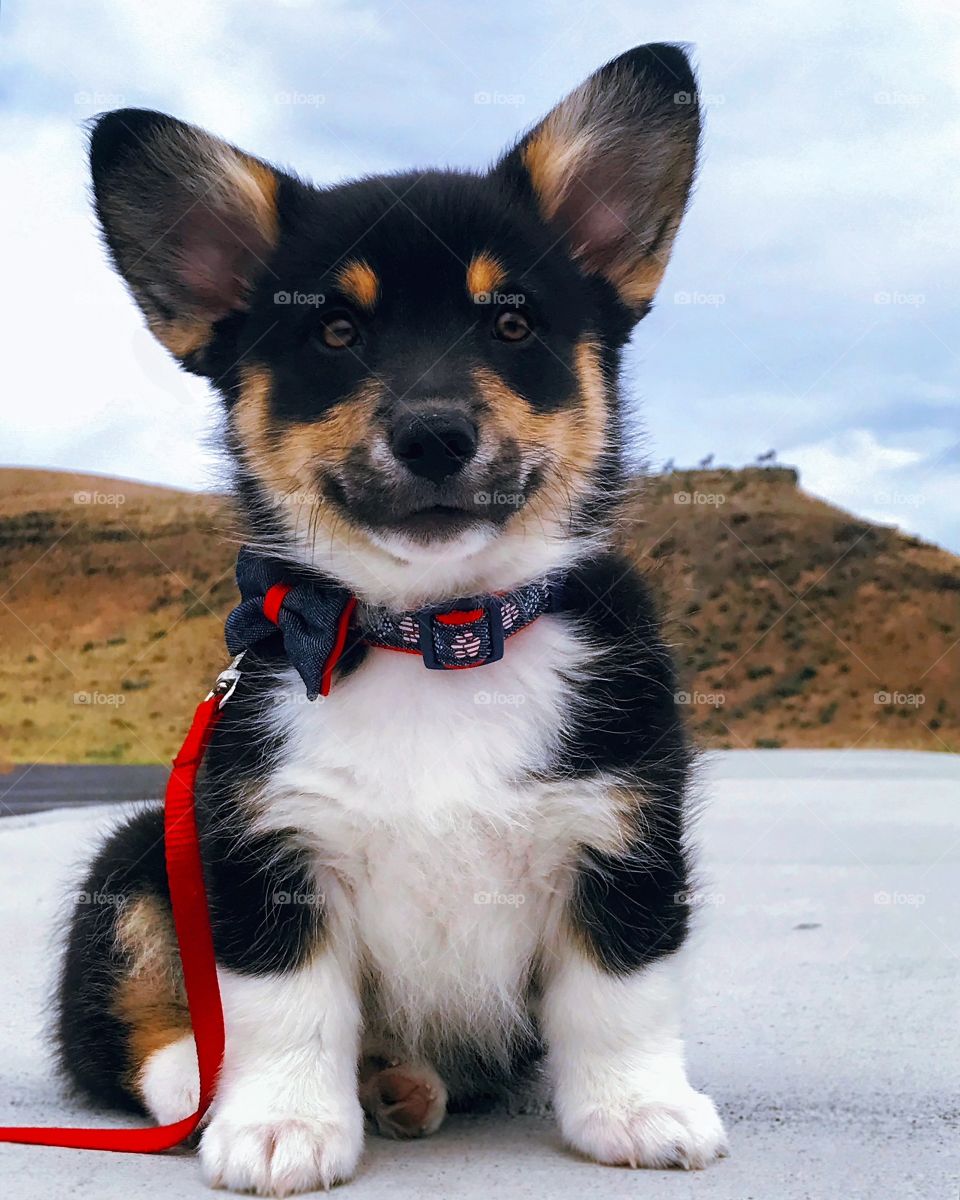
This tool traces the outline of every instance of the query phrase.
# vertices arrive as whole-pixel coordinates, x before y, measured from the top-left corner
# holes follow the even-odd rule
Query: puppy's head
[[[621,478],[621,433],[616,386],[619,351],[654,297],[686,202],[695,165],[699,128],[694,79],[681,50],[661,45],[637,48],[603,67],[554,109],[486,174],[422,171],[318,189],[173,118],[142,110],[123,110],[101,117],[92,136],[91,158],[97,211],[112,256],[156,336],[189,370],[209,378],[225,400],[227,442],[253,545],[337,577],[368,599],[403,603],[508,587],[567,562],[598,534]]]

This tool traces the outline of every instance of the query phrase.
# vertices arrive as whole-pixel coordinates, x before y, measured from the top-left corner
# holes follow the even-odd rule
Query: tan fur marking
[[[334,505],[325,503],[318,480],[318,469],[329,468],[335,471],[359,445],[369,447],[375,435],[374,417],[382,398],[382,385],[370,379],[316,421],[287,426],[272,422],[270,412],[271,375],[263,366],[242,367],[241,395],[234,409],[232,431],[242,455],[276,505],[288,531],[310,542],[328,542],[350,550],[367,544],[367,534],[344,518]]]
[[[156,990],[147,980],[134,977],[124,981],[119,988],[114,1005],[114,1012],[127,1027],[127,1049],[129,1068],[128,1079],[135,1088],[139,1088],[139,1079],[148,1060],[153,1054],[192,1031],[189,1012],[185,1002],[179,1003],[172,997]]]
[[[245,459],[274,501],[289,531],[310,541],[327,541],[348,549],[366,542],[366,535],[344,518],[333,505],[324,502],[318,480],[318,469],[331,468],[335,471],[359,445],[369,445],[373,437],[374,415],[381,398],[381,386],[371,379],[317,421],[284,427],[271,422],[269,403],[271,383],[269,372],[259,367],[244,368],[241,396],[235,408],[233,431]]]
[[[612,132],[591,118],[590,80],[550,113],[530,136],[522,151],[522,160],[529,174],[543,216],[550,221],[556,217],[574,181],[579,178],[584,187],[591,189],[591,163],[596,162]],[[673,211],[676,215],[661,235],[656,250],[650,251],[640,244],[630,247],[630,229],[622,215],[607,214],[611,221],[618,219],[623,226],[625,244],[617,256],[604,265],[603,271],[629,307],[644,308],[654,296],[663,276],[684,208],[695,155],[695,135],[687,135],[686,158],[682,151],[674,154],[669,175],[657,185],[660,195],[657,204],[665,215]],[[595,199],[596,205],[606,205],[613,188],[601,192]],[[573,245],[574,254],[581,256],[584,248]]]
[[[229,146],[216,146],[211,161],[211,168],[214,173],[214,188],[227,207],[252,218],[267,243],[272,246],[276,243],[278,232],[277,198],[278,182],[276,175],[266,164]]]
[[[265,164],[256,159],[243,155],[242,164],[246,171],[249,183],[243,190],[248,197],[262,232],[271,246],[275,245],[279,235],[277,202],[278,180],[274,172]]]
[[[535,134],[523,152],[523,158],[545,217],[550,220],[555,216],[579,161],[589,161],[589,138],[585,130],[576,135],[564,130],[561,122],[548,118],[539,132]],[[611,264],[608,274],[626,304],[640,308],[653,298],[665,271],[674,235],[679,224],[679,215],[672,229],[664,238],[662,252],[640,256],[628,256],[621,262]],[[596,203],[603,204],[603,197],[598,197]]]
[[[181,319],[168,322],[151,321],[149,326],[157,339],[177,358],[183,359],[203,348],[209,341],[212,334],[212,325]]]
[[[484,366],[475,370],[474,378],[480,392],[490,403],[492,420],[503,437],[515,436],[527,448],[545,447],[564,470],[581,475],[591,469],[603,447],[606,421],[606,396],[597,347],[584,339],[577,346],[575,352],[575,369],[579,386],[580,404],[556,413],[538,413],[496,373]]]
[[[585,338],[576,346],[575,369],[579,386],[579,403],[560,412],[538,413],[497,374],[485,367],[474,370],[474,381],[489,405],[491,427],[500,438],[518,440],[524,460],[531,468],[538,465],[546,468],[546,479],[529,503],[520,509],[516,518],[520,524],[543,527],[560,516],[577,496],[589,489],[589,475],[604,447],[607,417],[606,391],[597,347]]]
[[[231,147],[217,145],[202,161],[202,170],[211,175],[210,189],[225,210],[235,211],[251,219],[268,247],[275,246],[278,235],[277,195],[278,179],[270,168],[256,159],[240,153]],[[183,360],[205,347],[211,339],[213,327],[209,321],[180,317],[168,322],[153,317],[148,323],[154,335],[175,357]]]
[[[582,407],[579,413],[575,413],[576,437],[582,454],[590,467],[594,465],[606,442],[608,413],[606,387],[600,360],[599,347],[583,338],[578,344],[575,353],[575,367],[580,384]]]
[[[638,789],[624,786],[613,786],[608,793],[612,826],[605,828],[601,825],[597,836],[591,836],[588,843],[591,848],[612,857],[628,857],[636,853],[637,842],[642,842],[649,829],[648,809],[652,806],[650,797]],[[576,946],[585,959],[602,967],[604,963],[593,938],[588,936],[582,925],[574,919],[568,907],[563,916],[563,928],[572,945]]]
[[[640,790],[623,786],[612,787],[610,794],[610,806],[616,822],[616,833],[605,839],[600,838],[591,843],[596,848],[614,854],[623,853],[641,837],[647,827],[648,818],[646,812],[651,802],[649,797]]]
[[[318,465],[337,466],[357,447],[370,441],[374,413],[381,394],[380,384],[369,380],[317,420],[288,426],[271,426],[269,404],[272,382],[269,372],[263,367],[242,368],[241,396],[235,411],[235,427],[243,448],[263,482],[280,490],[285,487],[291,490],[312,491],[316,490],[315,473]]]
[[[269,451],[269,405],[272,382],[268,371],[261,367],[242,366],[240,370],[241,378],[240,397],[234,409],[233,420],[234,431],[240,447],[252,466],[258,467],[266,462]]]
[[[668,264],[671,248],[680,223],[680,215],[665,229],[656,250],[642,257],[626,262],[618,269],[611,272],[611,280],[627,304],[638,308],[646,305],[656,294]]]
[[[128,1082],[135,1090],[139,1090],[139,1079],[146,1062],[151,1055],[190,1032],[191,1026],[171,915],[159,900],[153,897],[142,897],[126,907],[117,921],[117,943],[127,959],[127,973],[120,983],[112,1003],[113,1012],[127,1026]]]
[[[374,308],[380,291],[380,282],[373,268],[363,260],[350,260],[337,271],[336,276],[338,286],[350,299],[369,312]]]
[[[479,295],[488,295],[496,290],[498,286],[504,282],[506,275],[502,264],[493,256],[484,250],[474,255],[467,268],[466,283],[468,294],[475,298]]]
[[[638,263],[633,271],[621,273],[615,282],[623,299],[628,306],[639,308],[652,300],[658,289],[666,268],[666,262],[659,262],[652,257]]]
[[[541,205],[544,216],[549,220],[554,217],[568,186],[575,164],[584,159],[591,143],[586,131],[575,132],[565,126],[557,114],[551,114],[523,148],[522,157]]]
[[[172,962],[178,962],[172,917],[160,900],[151,896],[144,896],[126,905],[118,918],[116,932],[118,946],[128,958],[130,973],[140,976],[151,976],[167,970]]]

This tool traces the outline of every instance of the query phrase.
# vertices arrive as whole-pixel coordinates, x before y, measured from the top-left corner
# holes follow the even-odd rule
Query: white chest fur
[[[362,958],[375,973],[390,1023],[415,1043],[426,1026],[466,1026],[486,1042],[518,1020],[527,973],[556,920],[575,846],[585,840],[602,841],[613,820],[605,782],[545,783],[531,777],[550,768],[573,713],[569,678],[583,677],[591,654],[567,624],[549,616],[509,641],[503,661],[471,671],[428,672],[415,657],[377,650],[323,702],[305,702],[302,683],[292,672],[284,676],[276,698],[275,719],[285,735],[285,750],[263,793],[260,826],[295,830],[315,851],[318,873],[335,880]]]

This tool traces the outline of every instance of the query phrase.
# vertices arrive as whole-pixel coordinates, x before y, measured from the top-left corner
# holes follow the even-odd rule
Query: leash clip
[[[220,697],[218,707],[221,710],[233,695],[239,682],[241,675],[239,665],[247,651],[241,651],[233,660],[229,666],[220,672],[213,687],[205,699],[209,700],[216,695]]]

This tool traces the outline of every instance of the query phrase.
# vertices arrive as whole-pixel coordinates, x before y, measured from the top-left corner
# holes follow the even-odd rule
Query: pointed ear
[[[556,106],[495,168],[515,186],[533,194],[543,219],[554,225],[586,272],[602,275],[615,287],[623,303],[640,317],[647,311],[664,272],[677,228],[683,215],[695,171],[700,127],[696,82],[684,51],[672,45],[656,44],[637,47],[605,65]]]
[[[89,145],[96,211],[111,257],[159,341],[191,368],[202,372],[202,353],[218,320],[245,308],[250,289],[267,267],[277,236],[277,195],[279,172],[191,125],[149,110],[125,109],[98,118]]]

